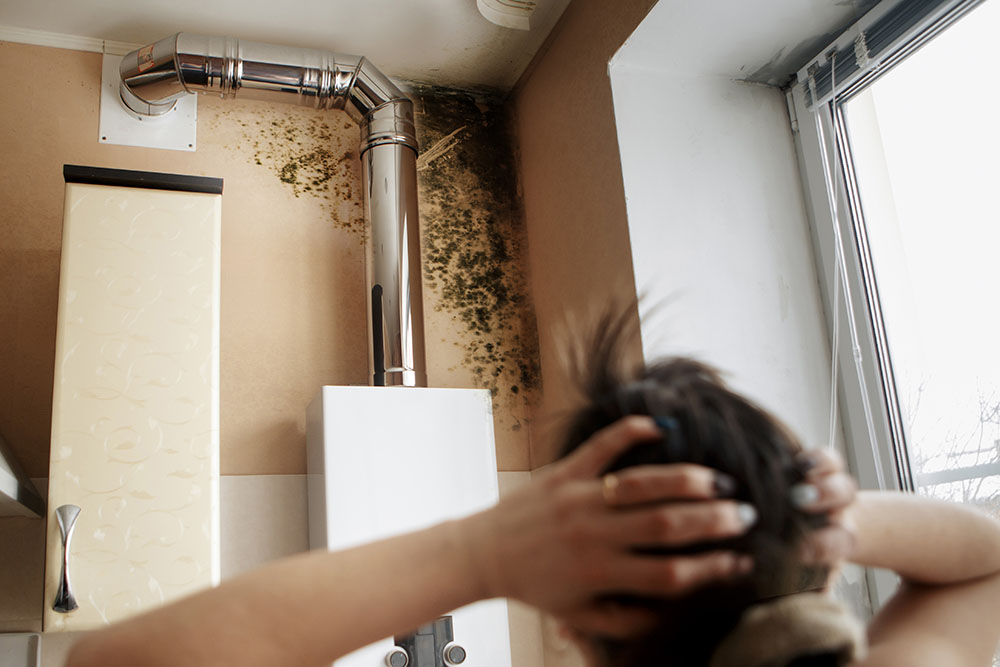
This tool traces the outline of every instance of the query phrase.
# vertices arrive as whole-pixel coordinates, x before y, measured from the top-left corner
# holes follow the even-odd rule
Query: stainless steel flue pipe
[[[242,41],[232,38],[178,33],[125,55],[120,66],[122,102],[135,113],[147,116],[165,114],[184,95],[197,93],[290,103],[324,109],[343,109],[361,128],[361,155],[365,217],[370,226],[367,242],[367,270],[370,379],[374,385],[426,386],[416,178],[417,143],[411,102],[389,79],[364,58],[322,51]]]

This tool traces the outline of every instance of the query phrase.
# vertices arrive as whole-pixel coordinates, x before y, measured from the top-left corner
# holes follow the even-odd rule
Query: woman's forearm
[[[944,584],[974,579],[1000,572],[1000,522],[972,508],[902,493],[861,492],[852,511],[857,541],[851,561],[868,566],[893,570],[906,580],[917,583]]]
[[[750,564],[734,552],[718,551],[695,555],[653,559],[636,555],[636,545],[677,546],[743,535],[752,523],[736,501],[719,498],[718,474],[696,465],[646,466],[616,474],[611,485],[597,474],[634,443],[659,438],[660,430],[650,418],[629,417],[595,434],[575,452],[488,510],[412,533],[339,552],[312,552],[278,561],[209,590],[86,636],[73,650],[67,667],[227,667],[310,667],[328,664],[342,655],[384,637],[409,631],[451,610],[489,597],[514,597],[553,614],[580,629],[606,636],[631,632],[647,613],[637,609],[633,615],[600,601],[608,592],[677,596],[700,584],[744,573]],[[687,526],[685,533],[664,530],[665,526]]]
[[[143,665],[148,667],[184,665],[227,666],[320,665],[388,635],[412,630],[414,625],[485,596],[457,533],[457,522],[447,522],[427,530],[335,553],[312,552],[288,559],[230,581],[221,589],[214,589],[106,629],[82,640],[72,654],[68,667],[98,665],[107,667]]]

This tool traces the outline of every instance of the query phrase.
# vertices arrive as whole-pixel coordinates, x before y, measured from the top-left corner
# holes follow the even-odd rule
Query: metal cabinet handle
[[[63,552],[63,560],[60,581],[53,607],[54,612],[66,613],[79,608],[71,589],[68,569],[69,563],[69,548],[76,520],[81,511],[80,507],[73,505],[62,505],[55,511],[61,533]]]

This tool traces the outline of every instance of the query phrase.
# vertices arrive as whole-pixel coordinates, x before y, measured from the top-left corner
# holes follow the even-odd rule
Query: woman
[[[853,482],[839,474],[840,462],[828,453],[803,453],[800,444],[774,417],[726,387],[716,371],[690,359],[671,359],[633,370],[621,369],[619,348],[626,318],[608,318],[596,329],[601,332],[578,367],[585,400],[569,425],[564,451],[571,456],[590,435],[628,415],[650,415],[661,428],[660,438],[630,447],[602,470],[607,481],[650,465],[697,464],[729,476],[730,498],[756,509],[759,518],[748,532],[707,543],[671,545],[669,524],[658,545],[648,544],[639,553],[669,557],[727,549],[753,559],[753,568],[742,575],[713,581],[680,597],[623,594],[604,598],[633,611],[644,609],[654,618],[629,637],[612,638],[600,633],[584,633],[581,639],[595,663],[615,666],[674,665],[689,667],[799,667],[827,665],[897,667],[990,666],[1000,633],[1000,523],[969,508],[899,494],[861,493],[855,502]],[[900,591],[875,619],[867,632],[823,591],[832,571],[844,559],[863,565],[894,570],[903,579]]]

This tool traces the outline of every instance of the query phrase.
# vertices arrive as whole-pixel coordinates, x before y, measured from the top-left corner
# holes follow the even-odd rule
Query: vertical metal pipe
[[[388,78],[364,58],[321,51],[180,33],[127,54],[120,65],[122,102],[136,114],[155,115],[168,112],[177,98],[190,93],[213,93],[225,97],[245,97],[344,110],[361,126],[361,151],[365,215],[368,222],[367,270],[370,377],[373,384],[383,386],[426,386],[420,254],[416,180],[416,142],[412,104]]]
[[[369,112],[361,122],[362,138],[361,146],[365,217],[369,221],[370,236],[366,245],[367,253],[368,322],[371,335],[369,355],[372,383],[376,386],[426,386],[416,170],[416,145],[412,103],[405,99],[396,99]]]
[[[416,153],[407,146],[389,143],[376,146],[366,151],[362,158],[366,218],[370,221],[371,234],[367,247],[368,322],[372,337],[369,358],[373,384],[377,386],[426,386],[424,349],[416,191]]]

